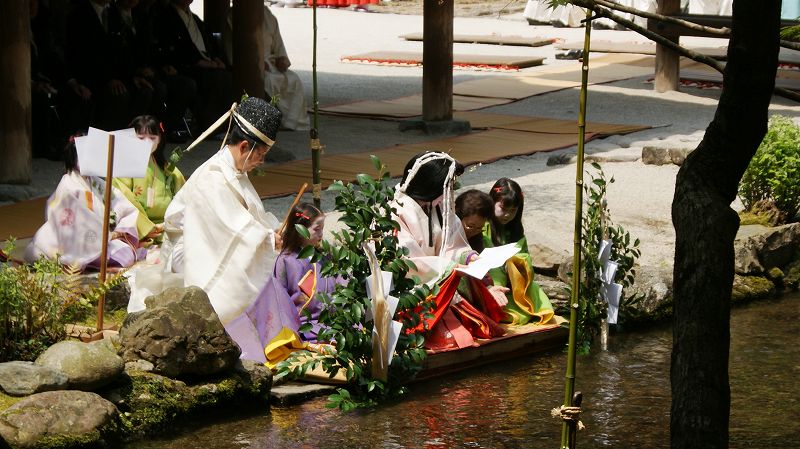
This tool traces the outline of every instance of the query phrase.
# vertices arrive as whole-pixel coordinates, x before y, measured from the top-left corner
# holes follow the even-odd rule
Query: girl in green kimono
[[[140,236],[145,236],[140,241],[142,245],[160,244],[162,240],[162,230],[165,211],[174,196],[185,182],[185,178],[179,170],[167,161],[165,153],[165,142],[163,125],[155,117],[148,115],[135,117],[130,125],[135,131],[138,138],[152,142],[152,152],[145,178],[114,178],[113,183],[141,212],[137,227]]]
[[[508,178],[501,178],[494,185],[489,193],[493,203],[493,214],[483,228],[483,247],[492,247],[516,242],[521,251],[507,261],[505,265],[490,271],[490,275],[494,284],[509,287],[509,302],[505,309],[506,315],[505,320],[513,324],[524,324],[530,322],[541,324],[550,323],[554,316],[553,308],[547,296],[539,285],[533,280],[534,276],[532,263],[524,233],[522,218],[524,203],[524,196],[518,183]]]

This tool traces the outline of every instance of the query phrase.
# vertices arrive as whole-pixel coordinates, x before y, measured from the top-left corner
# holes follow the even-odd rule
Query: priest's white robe
[[[82,269],[91,264],[98,267],[101,253],[104,213],[104,198],[105,180],[95,177],[83,177],[76,170],[64,174],[55,191],[49,198],[46,204],[46,222],[36,233],[25,251],[25,261],[32,262],[41,257],[54,258],[60,255],[60,262],[66,265],[73,265]],[[117,266],[128,267],[145,256],[146,250],[135,247],[138,243],[137,222],[140,212],[116,188],[112,188],[111,209],[115,224],[108,232],[114,231],[123,235],[123,239],[109,240],[107,254],[109,263]]]
[[[409,276],[418,275],[423,283],[430,285],[439,280],[442,275],[455,263],[463,263],[468,253],[472,252],[460,221],[456,215],[452,212],[448,235],[444,235],[443,228],[434,209],[432,220],[433,245],[429,245],[428,216],[414,199],[401,192],[396,192],[392,205],[396,210],[394,218],[401,227],[397,235],[399,245],[410,249],[407,258],[416,264],[417,270],[409,270]]]
[[[310,124],[304,90],[299,76],[294,72],[288,69],[284,72],[280,72],[274,63],[278,57],[288,57],[280,32],[277,18],[271,12],[269,8],[264,6],[264,25],[263,29],[264,41],[264,60],[266,68],[264,76],[265,90],[269,96],[278,96],[277,108],[282,112],[282,127],[293,130],[306,130],[310,129]]]
[[[167,270],[183,273],[184,286],[198,286],[208,294],[210,300],[223,325],[240,315],[253,301],[270,276],[276,255],[274,230],[278,225],[277,218],[265,211],[259,196],[246,174],[237,172],[231,152],[225,146],[196,170],[172,201],[165,215],[165,244],[162,248],[162,256]]]

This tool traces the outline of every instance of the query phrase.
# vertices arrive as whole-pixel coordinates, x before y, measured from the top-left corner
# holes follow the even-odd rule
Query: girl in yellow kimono
[[[503,267],[490,270],[490,275],[494,284],[510,288],[509,302],[504,309],[506,315],[503,321],[515,324],[524,324],[532,321],[539,324],[549,323],[554,317],[553,308],[547,296],[539,285],[533,280],[534,274],[522,223],[524,196],[518,183],[508,178],[501,178],[494,185],[489,194],[493,203],[493,214],[483,228],[483,247],[493,247],[516,242],[520,248],[520,252],[507,261]]]
[[[144,245],[161,243],[164,215],[167,208],[172,199],[185,182],[185,178],[179,170],[167,161],[165,153],[165,143],[163,126],[155,117],[148,115],[135,117],[129,126],[134,128],[138,139],[148,140],[153,143],[151,158],[144,178],[114,178],[113,184],[141,211],[137,229]]]

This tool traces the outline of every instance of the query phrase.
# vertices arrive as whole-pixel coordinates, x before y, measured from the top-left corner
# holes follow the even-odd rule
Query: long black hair
[[[455,164],[454,176],[459,176],[463,174],[465,167],[456,160],[440,159],[435,159],[427,162],[419,168],[413,179],[410,180],[405,190],[405,193],[416,200],[429,202],[434,200],[443,194],[444,181],[448,174],[451,165]],[[403,180],[400,182],[405,183],[409,173],[417,160],[430,152],[424,152],[416,155],[409,160],[404,169]]]
[[[137,134],[149,134],[159,136],[159,142],[156,149],[153,154],[156,163],[160,168],[165,169],[167,164],[167,157],[165,153],[166,142],[163,124],[155,117],[151,115],[142,115],[135,117],[128,126],[133,128]]]
[[[500,238],[501,233],[508,239],[503,243],[512,243],[517,241],[524,236],[524,230],[522,224],[522,217],[524,205],[524,196],[518,183],[511,179],[507,178],[500,178],[494,185],[489,194],[494,204],[499,202],[505,208],[517,208],[517,212],[515,216],[511,221],[504,225],[499,222],[493,213],[491,216],[492,236],[493,244],[498,245],[501,243]]]
[[[65,169],[66,173],[70,173],[79,169],[78,162],[77,150],[75,140],[79,137],[85,136],[87,132],[80,131],[75,134],[69,137],[67,143],[64,148],[63,154],[63,158],[65,165]]]
[[[287,253],[298,252],[302,249],[302,242],[303,238],[296,230],[295,225],[299,224],[309,228],[314,220],[322,214],[320,210],[312,204],[308,203],[299,203],[290,210],[289,218],[286,226],[281,236],[282,240],[282,251]]]

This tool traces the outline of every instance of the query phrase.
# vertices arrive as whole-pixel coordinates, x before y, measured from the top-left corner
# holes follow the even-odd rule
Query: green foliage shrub
[[[751,161],[741,180],[738,193],[746,211],[750,212],[756,209],[765,209],[772,204],[786,217],[790,219],[795,216],[800,208],[800,127],[787,117],[772,116],[766,135]]]
[[[88,289],[82,286],[79,277],[80,271],[74,267],[63,267],[57,260],[43,258],[30,265],[20,265],[10,261],[0,263],[0,362],[15,360],[32,361],[49,346],[67,337],[65,325],[81,319],[90,314],[99,296],[124,280],[120,273],[108,278],[105,284]],[[10,255],[13,251],[13,239],[6,244],[5,253]]]
[[[346,185],[338,181],[328,188],[337,193],[335,209],[343,214],[340,219],[348,228],[333,233],[333,242],[323,241],[319,248],[305,247],[297,257],[312,257],[313,261],[324,261],[321,274],[325,276],[340,276],[349,281],[344,285],[339,285],[331,296],[318,293],[318,299],[325,305],[318,318],[324,329],[318,334],[318,341],[335,341],[335,353],[322,355],[299,350],[278,366],[278,377],[300,378],[309,370],[319,366],[332,377],[343,371],[348,382],[347,389],[340,389],[329,398],[328,407],[345,410],[374,404],[378,401],[405,393],[403,385],[418,372],[425,357],[424,336],[419,332],[406,333],[405,330],[415,328],[430,310],[432,302],[425,300],[433,291],[420,283],[418,278],[406,278],[412,263],[403,257],[408,250],[398,245],[396,234],[400,226],[392,217],[390,203],[395,191],[388,183],[390,176],[378,158],[371,156],[373,164],[379,172],[377,179],[365,174],[357,175],[357,181]],[[373,379],[371,375],[373,321],[365,322],[365,313],[370,306],[364,281],[370,273],[369,262],[361,247],[361,243],[372,240],[381,269],[392,273],[393,285],[390,294],[400,299],[394,318],[404,324],[389,370],[388,383]],[[297,230],[307,236],[309,231],[301,226]]]
[[[610,260],[618,263],[614,281],[622,285],[623,289],[621,297],[618,322],[622,321],[626,310],[642,300],[642,297],[626,294],[627,288],[633,285],[636,271],[635,264],[641,253],[639,239],[631,240],[631,236],[622,226],[612,224],[610,216],[610,211],[605,200],[608,185],[614,182],[614,178],[607,180],[605,174],[599,164],[591,163],[597,172],[597,176],[590,175],[590,182],[584,184],[586,204],[582,222],[581,255],[582,269],[580,281],[577,338],[577,346],[580,353],[587,353],[595,336],[599,334],[601,321],[607,317],[607,304],[600,294],[603,283],[601,276],[602,267],[598,257],[600,244],[604,239],[612,242]]]

